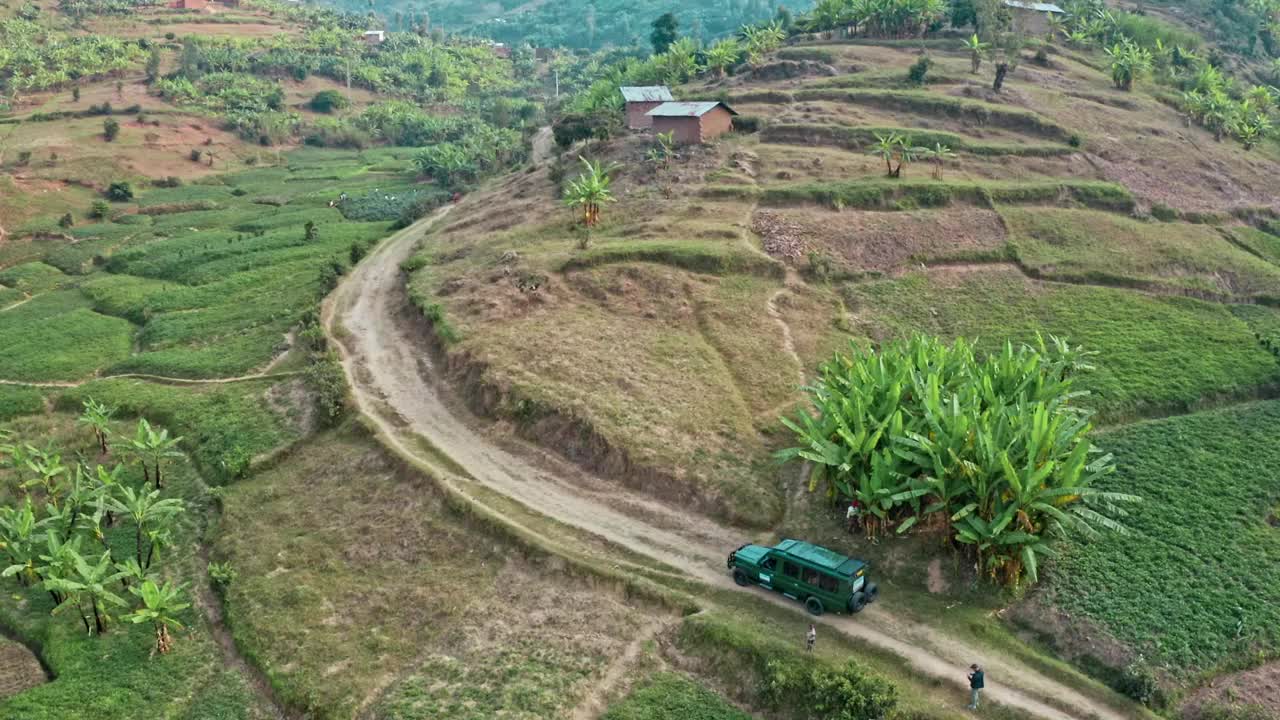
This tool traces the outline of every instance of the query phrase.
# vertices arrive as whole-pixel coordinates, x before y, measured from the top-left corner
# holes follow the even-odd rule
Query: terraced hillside
[[[647,159],[654,137],[644,133],[574,148],[549,167],[513,175],[463,201],[425,240],[408,265],[408,294],[430,322],[448,375],[474,410],[618,482],[746,527],[826,533],[832,543],[885,561],[904,585],[920,588],[924,621],[941,624],[938,597],[966,596],[963,567],[924,574],[898,550],[861,546],[797,511],[795,471],[770,462],[770,451],[787,442],[776,419],[800,403],[799,387],[835,348],[918,333],[978,338],[981,348],[1053,333],[1096,352],[1097,371],[1082,378],[1089,405],[1108,429],[1145,418],[1192,413],[1186,422],[1233,425],[1205,408],[1274,396],[1280,372],[1270,344],[1280,275],[1273,253],[1280,147],[1267,142],[1248,152],[1188,123],[1152,86],[1116,91],[1096,56],[1051,45],[1044,65],[1027,55],[1000,94],[969,72],[969,57],[944,40],[930,43],[931,68],[923,87],[906,81],[920,48],[912,43],[853,42],[790,46],[752,71],[676,89],[681,98],[721,98],[760,125],[707,146],[683,148],[667,165]],[[1266,610],[1244,611],[1256,633],[1216,641],[1193,661],[1136,627],[1116,606],[1135,607],[1167,588],[1154,569],[1172,561],[1146,532],[1104,551],[1071,546],[1035,601],[1046,607],[1030,624],[1064,648],[1080,626],[1108,650],[1081,662],[1118,687],[1136,662],[1175,696],[1213,674],[1273,656],[1280,648]],[[579,153],[617,164],[614,196],[588,245],[557,198],[559,177],[575,177]],[[1229,566],[1220,594],[1185,601],[1196,611],[1175,625],[1224,627],[1240,599],[1280,588],[1274,565],[1256,558]],[[1155,467],[1162,477],[1199,477],[1205,470],[1172,448],[1145,446],[1115,482],[1146,495],[1138,526],[1172,511],[1161,480],[1133,476]],[[926,148],[943,142],[957,155],[936,168],[924,160],[906,165],[900,178],[886,178],[884,161],[869,152],[877,137],[892,131]],[[1264,479],[1255,496],[1232,505],[1240,514],[1237,528],[1275,552],[1275,534],[1265,529],[1280,487]],[[1068,600],[1071,594],[1101,591],[1076,579],[1085,565],[1106,573],[1106,604]],[[1276,478],[1266,455],[1249,454],[1238,477]],[[1103,448],[1136,441],[1137,427],[1097,435]],[[1213,493],[1235,493],[1233,480],[1207,480]]]

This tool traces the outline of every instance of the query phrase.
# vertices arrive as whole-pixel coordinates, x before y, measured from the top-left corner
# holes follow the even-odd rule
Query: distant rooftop
[[[665,86],[623,86],[620,90],[626,102],[667,102],[674,99],[669,89]]]
[[[1032,2],[1024,0],[1002,0],[1005,6],[1036,11],[1041,12],[1063,14],[1065,11],[1060,7],[1052,3]]]
[[[655,117],[700,117],[720,105],[734,116],[738,114],[726,104],[719,101],[692,101],[690,102],[665,102],[645,114]]]

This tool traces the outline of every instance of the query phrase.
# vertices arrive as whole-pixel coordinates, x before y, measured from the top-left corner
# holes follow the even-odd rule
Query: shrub
[[[153,180],[152,184],[156,187],[163,188],[175,188],[180,187],[184,184],[180,177],[173,176],[166,176],[168,177]]]
[[[344,415],[347,407],[347,386],[344,372],[335,353],[330,351],[322,354],[318,353],[314,355],[304,374],[307,385],[313,395],[321,423],[329,427],[336,426]]]
[[[747,133],[754,133],[759,131],[763,123],[762,119],[756,116],[744,116],[740,115],[733,118],[732,124],[734,132]]]
[[[164,39],[171,41],[175,39],[177,35],[171,31],[164,33]]]
[[[200,162],[203,156],[202,150],[192,148],[189,154],[189,159],[193,162]]]
[[[1082,137],[1076,133],[1072,133],[1069,137],[1067,141],[1069,146],[1073,148],[1079,148],[1083,145]]]
[[[110,207],[106,201],[101,200],[97,200],[92,203],[91,208],[89,213],[89,217],[95,219],[103,219],[107,217],[110,211]]]
[[[64,228],[64,229],[73,227],[74,223],[74,219],[71,213],[67,212],[61,217],[58,223],[59,227]]]
[[[315,112],[328,113],[348,107],[349,103],[347,99],[339,91],[331,90],[323,90],[315,94],[309,103],[309,107]]]
[[[207,570],[213,586],[220,594],[224,594],[226,590],[235,580],[237,576],[236,571],[230,562],[217,563],[212,561],[208,563]],[[222,488],[216,488],[218,491]]]
[[[18,157],[17,164],[20,166],[25,166],[29,164],[32,155],[32,151],[25,150],[18,153]]]
[[[916,62],[911,65],[908,71],[908,79],[910,83],[917,85],[923,85],[926,80],[926,76],[931,66],[932,62],[931,58],[927,55],[921,55]]]
[[[132,200],[134,196],[133,190],[131,184],[127,182],[122,181],[111,183],[105,194],[108,200],[115,202],[126,202]]]
[[[1172,222],[1177,220],[1179,216],[1176,210],[1160,203],[1156,203],[1151,208],[1151,215],[1158,220],[1165,222]]]
[[[108,142],[112,142],[119,136],[120,126],[119,122],[112,118],[109,118],[103,122],[103,131],[104,139]]]

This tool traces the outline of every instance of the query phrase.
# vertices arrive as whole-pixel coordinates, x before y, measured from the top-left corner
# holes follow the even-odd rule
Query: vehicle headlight
[[[860,591],[864,586],[866,581],[866,577],[858,577],[852,584],[851,594]]]

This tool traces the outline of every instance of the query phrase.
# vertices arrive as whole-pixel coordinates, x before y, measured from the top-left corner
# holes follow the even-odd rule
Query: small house
[[[385,31],[379,30],[370,30],[365,32],[361,35],[363,40],[366,45],[373,46],[379,45],[385,41]]]
[[[209,0],[175,0],[167,6],[173,9],[192,10],[203,10],[208,8],[209,4]]]
[[[627,124],[628,128],[635,130],[645,129],[652,126],[652,119],[646,114],[663,103],[672,101],[673,97],[669,89],[664,86],[643,86],[625,87],[620,88],[626,106]]]
[[[652,123],[652,127],[655,133],[672,133],[678,144],[698,144],[708,142],[732,130],[732,118],[738,114],[725,103],[718,101],[697,101],[693,102],[664,102],[647,113]]]
[[[1021,32],[1029,35],[1040,36],[1046,35],[1049,31],[1049,17],[1054,16],[1062,17],[1066,12],[1060,7],[1052,3],[1036,2],[1029,0],[1003,0],[1003,5],[1011,17],[1014,27]]]
[[[503,43],[494,42],[491,47],[495,57],[502,59],[512,59],[512,48]]]

